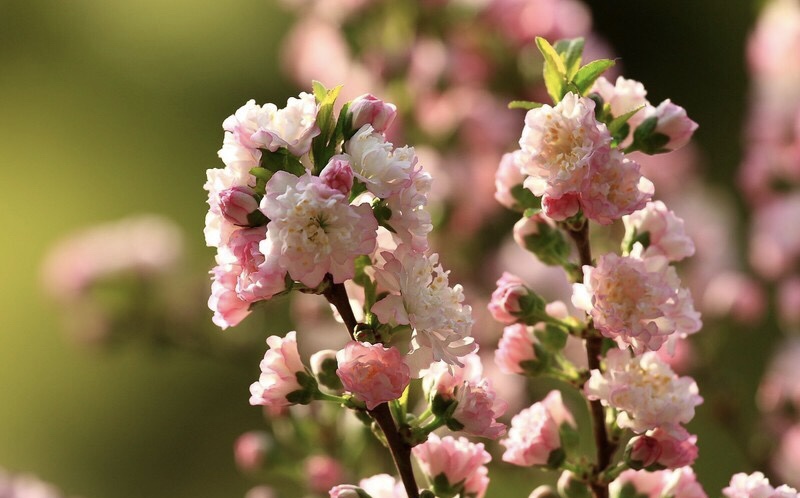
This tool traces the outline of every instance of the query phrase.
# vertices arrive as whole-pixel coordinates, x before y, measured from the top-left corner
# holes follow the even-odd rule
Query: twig
[[[370,415],[381,429],[387,441],[393,460],[402,480],[409,498],[419,498],[419,489],[415,479],[411,461],[411,447],[400,435],[387,403],[382,403],[372,410],[367,410]],[[329,286],[325,290],[323,294],[331,304],[335,306],[348,330],[350,337],[354,339],[354,331],[358,324],[350,305],[346,290],[343,284],[336,284],[331,281]]]

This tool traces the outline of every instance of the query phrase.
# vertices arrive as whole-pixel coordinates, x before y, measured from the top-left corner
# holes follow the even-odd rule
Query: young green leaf
[[[561,57],[547,40],[541,37],[536,37],[536,44],[543,56],[545,60],[543,71],[543,76],[548,93],[556,104],[560,102],[564,94],[567,80],[567,74],[565,65]]]
[[[538,108],[545,104],[530,101],[517,100],[511,101],[508,105],[508,109],[523,109],[528,110]]]
[[[563,59],[566,70],[566,74],[567,80],[571,80],[579,69],[582,61],[582,54],[584,47],[584,39],[579,37],[579,38],[559,40],[555,43],[554,47],[556,51],[561,57]]]
[[[575,75],[572,81],[579,90],[581,95],[585,95],[589,90],[597,79],[607,70],[616,64],[613,60],[605,59],[600,59],[591,62],[580,68]]]

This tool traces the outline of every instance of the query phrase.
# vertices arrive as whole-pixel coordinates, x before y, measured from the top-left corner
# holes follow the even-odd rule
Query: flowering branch
[[[599,478],[609,465],[616,449],[616,444],[609,440],[608,433],[606,426],[604,408],[599,400],[591,400],[589,403],[596,449],[597,461],[594,471],[594,478],[590,484],[593,492],[597,498],[608,498],[608,483]],[[583,265],[592,265],[591,248],[589,238],[589,227],[588,222],[584,222],[578,230],[568,229],[567,232],[574,242],[578,250],[580,260],[579,281],[583,280]],[[589,326],[585,343],[589,370],[601,370],[600,360],[602,355],[602,337],[593,326]]]
[[[384,402],[378,405],[373,410],[366,410],[383,432],[394,462],[402,480],[409,498],[419,498],[419,493],[411,462],[411,446],[402,437],[391,414],[388,403]],[[347,292],[343,284],[332,284],[325,289],[323,294],[327,299],[338,311],[352,339],[354,339],[354,332],[358,324],[349,302]]]

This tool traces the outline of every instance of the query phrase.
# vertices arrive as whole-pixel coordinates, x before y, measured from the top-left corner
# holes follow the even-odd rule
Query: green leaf
[[[313,86],[314,94],[319,107],[317,113],[317,117],[316,122],[320,132],[312,141],[311,153],[314,164],[314,173],[318,174],[333,155],[336,143],[332,140],[336,124],[333,119],[333,109],[335,101],[342,87],[341,85],[329,90],[324,87],[321,83],[314,81]]]
[[[536,102],[520,100],[511,101],[508,105],[508,109],[523,109],[528,110],[538,108],[544,105],[544,104]]]
[[[608,129],[611,134],[614,135],[626,124],[631,117],[646,106],[643,105],[614,118],[608,125]]]
[[[575,85],[578,89],[580,95],[585,95],[595,82],[606,70],[615,65],[615,61],[607,59],[598,59],[587,64],[579,69],[572,80]]]
[[[543,71],[543,77],[548,93],[556,104],[564,97],[567,78],[566,68],[561,57],[547,40],[541,37],[536,37],[536,44],[543,56],[545,60]]]
[[[515,211],[524,212],[528,209],[532,208],[537,210],[541,210],[541,198],[536,196],[528,189],[523,186],[523,184],[518,184],[511,188],[510,192],[516,203],[513,207]]]
[[[319,104],[325,99],[328,93],[328,89],[324,85],[324,84],[316,80],[312,80],[312,90],[316,100]]]
[[[453,399],[446,399],[437,393],[434,397],[431,403],[431,410],[434,415],[438,417],[442,417],[446,414],[449,409],[451,405],[455,403]]]
[[[580,38],[558,40],[555,44],[554,47],[556,51],[561,57],[564,62],[566,70],[566,76],[568,80],[572,79],[580,67],[585,42],[583,38],[579,37]]]
[[[558,448],[551,451],[547,461],[546,466],[551,469],[558,469],[561,465],[566,459],[566,453],[563,448]]]
[[[568,335],[567,332],[557,325],[551,324],[547,324],[544,329],[536,330],[534,333],[537,338],[544,347],[553,352],[557,352],[563,349],[566,345]]]
[[[656,132],[658,117],[652,116],[643,121],[634,131],[634,135],[633,144],[625,151],[628,152],[638,150],[650,155],[665,152],[670,152],[665,147],[669,141],[669,136]]]
[[[536,255],[539,260],[545,264],[553,266],[562,266],[568,263],[568,260],[571,250],[570,244],[564,236],[562,231],[549,225],[547,222],[542,221],[537,223],[538,229],[537,233],[526,235],[524,241],[526,249]]]
[[[274,152],[267,150],[262,150],[262,167],[267,170],[273,173],[280,171],[286,171],[297,176],[302,176],[307,171],[300,161],[285,148],[280,148]]]

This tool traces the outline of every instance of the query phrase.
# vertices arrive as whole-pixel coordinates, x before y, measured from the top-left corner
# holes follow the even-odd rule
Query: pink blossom
[[[683,219],[679,218],[674,212],[668,209],[662,201],[651,201],[644,208],[622,218],[625,225],[628,237],[640,237],[647,233],[648,246],[640,253],[643,258],[655,255],[665,256],[669,261],[678,261],[693,255],[695,251],[694,243],[685,231]]]
[[[523,151],[519,150],[512,153],[507,153],[503,155],[495,175],[495,199],[502,205],[512,210],[518,204],[511,192],[514,187],[523,184],[525,177],[520,168],[519,158]]]
[[[121,275],[132,274],[143,277],[151,277],[167,273],[174,268],[183,256],[183,235],[175,222],[161,216],[144,214],[96,225],[79,231],[56,243],[47,255],[41,269],[41,277],[48,294],[59,300],[67,301],[81,297],[91,286],[101,281]]]
[[[546,192],[542,198],[542,209],[545,215],[556,221],[562,221],[575,215],[581,208],[581,202],[580,194],[575,192],[570,192],[562,195],[556,198]]]
[[[298,98],[289,98],[286,107],[280,110],[273,104],[269,103],[260,108],[255,117],[256,129],[249,138],[259,148],[266,149],[273,152],[282,147],[288,148],[289,152],[298,157],[303,155],[309,151],[312,139],[320,133],[316,123],[317,105],[314,95],[306,93],[301,93]]]
[[[379,474],[368,478],[363,479],[359,482],[359,486],[373,498],[408,498],[403,484],[393,477],[386,474]]]
[[[617,423],[621,428],[628,428],[639,434],[658,428],[675,437],[685,436],[685,432],[680,424],[688,423],[694,416],[696,406],[702,403],[696,382],[690,377],[679,377],[652,351],[632,358],[627,351],[614,349],[609,351],[606,358],[607,367],[604,373],[594,369],[584,387],[584,391],[590,400],[600,400],[604,406],[610,406],[618,410]]]
[[[402,243],[394,253],[382,252],[385,263],[380,267],[375,268],[375,275],[381,289],[390,293],[372,306],[372,312],[376,314],[382,323],[393,323],[412,326],[414,354],[430,355],[429,361],[441,361],[454,365],[461,365],[459,358],[475,350],[476,346],[469,335],[473,322],[470,306],[462,304],[464,297],[461,285],[450,287],[447,274],[438,262],[438,254],[427,256],[416,252]],[[419,361],[420,367],[425,368],[424,361]]]
[[[660,443],[655,438],[645,435],[639,435],[632,438],[628,443],[625,454],[625,460],[631,468],[640,469],[648,467],[656,463],[661,455],[662,451]]]
[[[267,454],[273,446],[272,440],[266,432],[260,431],[249,431],[238,437],[234,446],[234,456],[238,468],[245,472],[253,472],[261,469],[265,461]]]
[[[622,76],[618,76],[614,85],[604,77],[602,75],[595,83],[591,91],[600,95],[605,103],[609,105],[612,116],[617,117],[641,107],[642,109],[634,114],[628,121],[632,129],[636,127],[644,118],[644,107],[650,105],[646,98],[647,92],[642,83],[635,80],[623,78]]]
[[[627,485],[632,485],[638,495],[643,495],[648,498],[659,498],[663,496],[668,496],[676,498],[707,498],[706,493],[698,482],[693,470],[689,466],[673,470],[665,470],[653,472],[630,470],[625,471],[609,485],[610,496],[619,496],[623,488]]]
[[[800,486],[800,425],[793,425],[784,433],[780,436],[780,440],[778,448],[772,456],[771,466],[777,476],[789,485],[797,487]]]
[[[380,132],[384,132],[391,124],[395,118],[397,109],[394,104],[384,102],[371,94],[365,94],[353,100],[348,110],[352,116],[352,125],[354,129],[359,129],[368,124],[372,126],[375,131]]]
[[[697,123],[690,119],[687,115],[685,109],[672,103],[671,100],[667,99],[659,104],[656,108],[647,110],[646,118],[655,116],[657,120],[655,132],[665,135],[669,138],[669,142],[663,146],[665,149],[672,150],[679,149],[688,143],[694,132],[698,127]]]
[[[433,363],[427,368],[420,371],[423,390],[427,398],[432,399],[437,394],[446,398],[452,399],[457,388],[465,382],[477,384],[484,378],[482,361],[477,353],[473,352],[460,358],[464,366],[455,366],[439,361]]]
[[[408,244],[415,252],[425,252],[428,248],[428,233],[432,231],[433,227],[430,214],[427,210],[428,196],[432,186],[432,179],[430,174],[419,168],[410,173],[408,184],[394,192],[385,199],[386,205],[391,211],[390,225],[394,231],[393,236],[401,243]]]
[[[430,434],[427,441],[414,447],[412,451],[424,473],[432,480],[438,476],[444,475],[450,487],[454,487],[459,483],[465,483],[461,496],[473,496],[480,498],[484,496],[488,482],[486,465],[492,458],[481,443],[473,443],[462,437],[456,439],[450,436],[440,438],[435,434]],[[484,479],[476,478],[476,474]]]
[[[336,155],[331,158],[329,162],[321,172],[319,176],[323,183],[332,189],[340,192],[345,195],[349,195],[352,188],[354,175],[347,155]]]
[[[641,175],[639,164],[623,156],[617,149],[611,150],[608,155],[599,154],[594,158],[590,172],[584,179],[580,191],[580,203],[586,217],[601,224],[609,224],[620,218],[644,207],[651,198],[654,192],[654,186],[649,180]]]
[[[668,265],[665,258],[653,257],[643,260],[632,257],[620,257],[611,253],[598,258],[596,267],[584,266],[584,283],[573,285],[573,304],[591,315],[597,328],[604,336],[614,339],[621,348],[631,346],[637,354],[647,350],[658,350],[674,333],[678,338],[697,332],[701,326],[699,314],[694,310],[689,292],[680,286],[680,281],[673,267]]]
[[[364,496],[363,491],[360,487],[353,485],[346,484],[335,486],[329,490],[329,498],[360,498]]]
[[[250,145],[244,145],[239,141],[242,137],[232,132],[226,131],[224,135],[222,148],[218,151],[218,156],[226,166],[225,170],[235,179],[237,184],[249,184],[251,176],[250,171],[251,169],[259,166],[262,155],[262,151],[256,148],[252,142],[246,142]]]
[[[258,203],[254,196],[255,192],[250,187],[244,186],[236,186],[220,192],[219,197],[219,204],[222,215],[228,222],[241,226],[250,226],[248,215],[258,209]]]
[[[259,248],[268,261],[287,271],[291,277],[310,287],[318,286],[327,272],[331,274],[335,283],[340,283],[354,276],[354,261],[357,256],[370,253],[375,247],[377,223],[368,204],[352,206],[341,192],[330,188],[322,180],[307,173],[299,178],[287,172],[279,171],[273,175],[267,184],[265,197],[261,200],[261,210],[271,220],[267,226],[267,236]]]
[[[504,328],[503,335],[499,342],[498,347],[494,355],[494,360],[501,371],[507,374],[524,374],[525,370],[521,365],[522,362],[528,361],[536,359],[534,344],[535,343],[533,335],[524,324],[513,324]]]
[[[761,381],[757,396],[759,408],[765,412],[781,416],[785,406],[789,406],[796,410],[800,409],[800,383],[796,381],[800,378],[800,340],[794,339],[784,342],[778,346],[777,353],[772,359]]]
[[[410,382],[410,371],[399,351],[393,347],[387,348],[380,344],[363,343],[352,341],[336,354],[338,365],[337,374],[340,378],[345,388],[356,396],[359,400],[364,401],[370,411],[382,403],[399,398]]]
[[[800,276],[791,276],[782,281],[778,289],[777,302],[778,313],[783,323],[790,326],[795,327],[800,326]]]
[[[305,460],[304,467],[304,472],[307,479],[309,489],[316,493],[324,493],[341,481],[344,477],[344,470],[342,466],[338,461],[327,455],[313,455]]]
[[[291,331],[283,338],[276,336],[271,336],[267,338],[268,349],[260,364],[261,374],[258,381],[250,385],[251,398],[250,405],[262,405],[270,407],[283,407],[293,404],[286,399],[289,393],[303,390],[303,386],[298,383],[297,373],[305,373],[306,369],[302,363],[298,352],[295,331]]]
[[[462,426],[461,430],[471,435],[495,439],[506,433],[506,426],[495,421],[506,412],[508,405],[504,400],[498,398],[488,379],[484,379],[477,383],[465,382],[456,388],[454,400],[457,404],[451,418]]]
[[[552,452],[561,448],[559,429],[562,424],[567,424],[576,427],[572,414],[564,405],[559,391],[553,390],[541,401],[534,404],[513,417],[507,438],[500,442],[507,448],[501,459],[507,462],[521,466],[546,465],[551,456]]]
[[[697,440],[697,436],[689,434],[683,427],[674,429],[670,432],[657,428],[646,433],[658,442],[661,449],[661,453],[657,460],[659,464],[667,468],[673,469],[692,465],[695,461],[698,455]]]
[[[529,290],[520,278],[508,272],[504,272],[500,279],[496,282],[497,288],[492,294],[491,299],[488,305],[489,310],[495,320],[503,324],[509,325],[515,323],[519,320],[518,315],[522,310],[519,302],[520,298],[529,295]]]
[[[776,280],[794,266],[800,255],[800,230],[795,229],[794,220],[800,219],[800,192],[795,192],[772,201],[756,211],[751,230],[749,259],[752,266],[764,277],[771,280]]]
[[[728,498],[796,498],[800,496],[795,489],[785,485],[773,488],[767,478],[760,472],[755,472],[751,474],[739,473],[732,476],[729,486],[723,489],[723,494]]]
[[[0,467],[0,495],[4,498],[62,498],[64,495],[57,488],[33,475],[27,474],[11,474]]]
[[[416,169],[417,159],[414,149],[410,147],[395,148],[382,134],[377,133],[371,125],[364,125],[352,138],[345,143],[345,149],[351,158],[351,164],[355,177],[364,183],[369,191],[378,197],[384,199],[408,186],[413,173]]]
[[[266,227],[257,227],[250,229],[239,229],[231,233],[227,244],[220,246],[216,259],[218,265],[212,271],[213,278],[211,295],[208,302],[209,308],[215,312],[213,319],[214,323],[223,328],[237,325],[249,312],[249,307],[253,302],[268,299],[285,289],[285,272],[266,261],[259,248],[265,237]]]
[[[211,321],[223,329],[237,325],[250,313],[249,309],[251,302],[241,298],[235,290],[238,282],[239,270],[235,265],[216,266],[211,272],[213,279],[211,287],[211,293],[208,300],[208,306],[214,313]]]
[[[203,187],[208,193],[207,202],[210,208],[206,214],[204,233],[207,247],[219,247],[227,243],[231,234],[239,228],[228,218],[224,216],[221,204],[221,196],[225,191],[239,187],[249,188],[250,178],[249,172],[244,178],[239,176],[228,167],[222,169],[216,168],[206,170],[207,180]]]
[[[539,197],[545,193],[552,197],[558,198],[567,193],[580,191],[589,173],[596,154],[608,155],[610,135],[605,125],[597,122],[594,115],[595,104],[591,99],[580,97],[572,93],[567,93],[562,100],[554,107],[547,105],[528,111],[525,120],[525,125],[519,142],[522,151],[520,162],[522,171],[529,176],[523,184]]]
[[[756,278],[739,271],[723,271],[718,273],[707,283],[702,302],[703,312],[714,317],[731,317],[742,323],[754,324],[762,318],[767,308],[767,297],[762,285]]]

